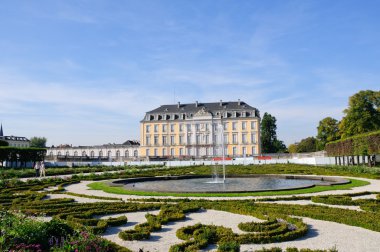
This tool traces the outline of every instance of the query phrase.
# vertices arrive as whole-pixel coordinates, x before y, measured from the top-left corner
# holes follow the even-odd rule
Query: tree
[[[291,153],[297,153],[297,144],[290,144],[288,147],[288,152]]]
[[[9,146],[9,143],[7,141],[1,140],[0,141],[0,146]]]
[[[326,148],[325,147],[326,143],[340,139],[339,127],[339,123],[336,119],[329,117],[325,118],[319,122],[319,126],[317,128],[318,132],[317,137],[316,136],[318,142],[317,144],[318,150],[322,150]]]
[[[261,122],[261,138],[262,152],[265,153],[273,153],[282,152],[286,151],[286,147],[283,143],[283,142],[278,140],[276,132],[277,128],[276,123],[276,118],[268,113],[264,113],[264,115]]]
[[[297,151],[298,153],[307,152],[315,152],[317,148],[317,142],[316,138],[312,137],[307,137],[309,138],[302,139],[298,145],[297,146]]]
[[[372,131],[380,130],[380,91],[365,90],[367,91],[361,91],[355,94],[349,98],[349,107],[344,110],[345,115],[339,125],[339,129],[343,139],[348,137]]]
[[[41,148],[45,148],[46,146],[47,139],[44,137],[32,137],[30,140],[30,147]]]

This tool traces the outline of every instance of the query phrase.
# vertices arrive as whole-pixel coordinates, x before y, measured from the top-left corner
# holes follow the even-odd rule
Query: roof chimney
[[[222,100],[220,100],[220,106],[224,105],[223,104]]]
[[[3,130],[2,125],[1,123],[0,130],[0,137],[3,137]]]
[[[196,101],[195,106],[196,107],[198,107],[198,101]]]
[[[238,100],[238,106],[242,105],[241,104],[241,102],[239,98]]]
[[[180,102],[178,102],[177,107],[178,108],[180,108]]]

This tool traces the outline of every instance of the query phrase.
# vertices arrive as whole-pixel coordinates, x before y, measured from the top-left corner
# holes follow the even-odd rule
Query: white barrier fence
[[[212,165],[221,164],[221,161],[199,160],[188,160],[184,161],[140,161],[118,162],[48,162],[48,166],[67,166],[71,167],[80,166],[123,166],[127,165],[132,166],[165,166],[169,167],[182,166]],[[318,157],[296,158],[281,158],[266,160],[259,160],[255,158],[251,157],[245,158],[238,158],[231,160],[226,160],[224,161],[226,165],[248,165],[255,164],[253,165],[272,164],[284,164],[291,163],[296,164],[319,165],[335,165],[335,157]]]

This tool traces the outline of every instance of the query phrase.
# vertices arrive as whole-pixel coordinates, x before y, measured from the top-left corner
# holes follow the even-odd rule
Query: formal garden
[[[1,230],[0,247],[2,251],[204,251],[212,250],[219,251],[348,251],[347,247],[354,251],[376,251],[380,245],[380,169],[375,167],[357,166],[313,166],[289,164],[277,164],[275,165],[243,166],[226,166],[227,178],[232,175],[286,174],[333,176],[347,178],[349,183],[336,185],[320,185],[302,189],[236,193],[163,193],[127,190],[121,186],[111,186],[110,181],[127,178],[184,175],[209,175],[212,168],[207,166],[191,167],[110,167],[105,170],[101,167],[65,168],[47,168],[48,177],[41,179],[31,178],[34,174],[32,169],[2,169],[0,175]],[[339,233],[344,233],[346,240],[339,241]]]

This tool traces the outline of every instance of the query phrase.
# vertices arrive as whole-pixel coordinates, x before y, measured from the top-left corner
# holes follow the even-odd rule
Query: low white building
[[[117,162],[134,161],[139,160],[140,155],[139,150],[140,142],[128,140],[122,144],[108,144],[93,146],[80,146],[60,145],[62,146],[48,148],[47,153],[46,160],[60,162]]]

